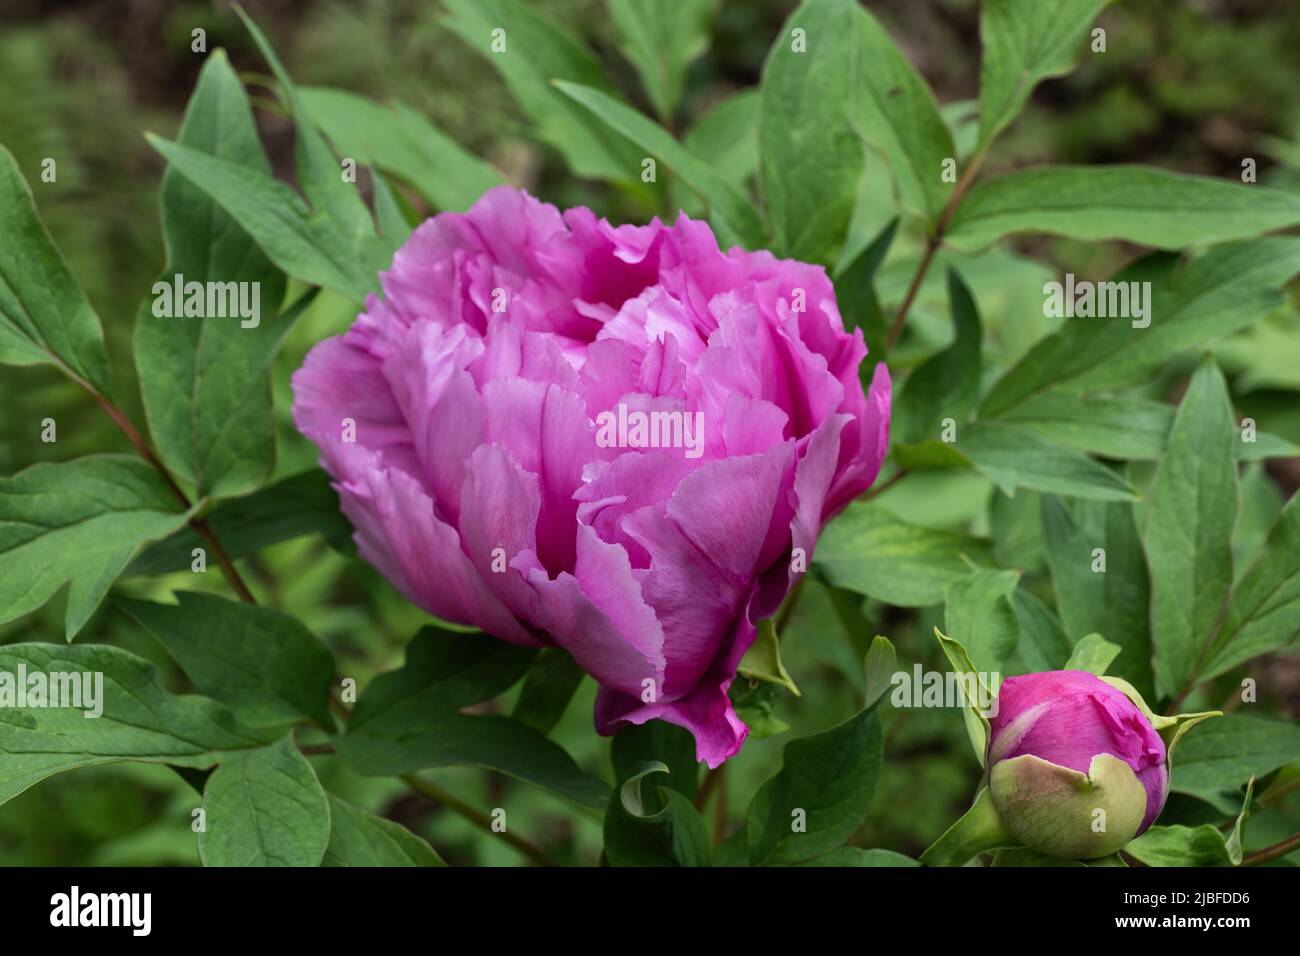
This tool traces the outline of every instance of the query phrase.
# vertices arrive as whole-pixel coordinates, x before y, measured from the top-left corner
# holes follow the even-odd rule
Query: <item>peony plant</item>
[[[803,0],[771,31],[756,90],[687,90],[722,0],[608,3],[618,61],[524,0],[440,0],[438,28],[490,62],[533,140],[523,164],[473,155],[411,108],[294,82],[257,24],[238,11],[271,79],[194,40],[203,64],[179,130],[145,137],[160,159],[165,267],[129,322],[141,415],[111,375],[114,343],[39,216],[54,183],[0,148],[0,361],[50,367],[122,433],[115,451],[65,457],[56,415],[39,424],[53,452],[0,482],[0,711],[0,805],[60,772],[124,761],[170,766],[198,792],[193,858],[207,865],[387,865],[506,862],[692,866],[1247,865],[1294,859],[1300,837],[1255,837],[1245,819],[1270,813],[1273,834],[1293,827],[1297,728],[1280,717],[1274,661],[1300,632],[1300,508],[1261,462],[1300,456],[1294,418],[1251,392],[1286,375],[1251,364],[1259,342],[1290,342],[1298,318],[1285,293],[1300,271],[1300,198],[1256,181],[1255,160],[1218,177],[1131,166],[1021,165],[997,147],[1038,86],[1107,51],[1105,0],[983,0],[978,98],[942,106],[875,12],[854,0]],[[260,134],[277,123],[294,134],[295,184],[282,181]],[[514,141],[518,124],[475,118]],[[407,789],[421,810],[392,812]]]

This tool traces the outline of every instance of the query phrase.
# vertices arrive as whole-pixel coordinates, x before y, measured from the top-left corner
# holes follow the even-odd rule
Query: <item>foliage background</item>
[[[163,162],[140,135],[147,129],[172,138],[204,57],[189,52],[190,29],[202,25],[242,73],[266,71],[247,34],[224,4],[135,0],[5,0],[0,15],[0,135],[26,171],[58,157],[59,187],[38,193],[40,213],[105,324],[118,394],[138,403],[127,412],[143,422],[130,361],[130,332],[137,307],[163,263],[156,200]],[[1111,47],[1063,79],[1045,83],[996,151],[989,171],[1032,163],[1138,162],[1182,171],[1236,177],[1243,154],[1259,157],[1263,182],[1300,192],[1300,6],[1283,0],[1131,0],[1102,12]],[[666,211],[643,195],[572,177],[560,157],[521,133],[525,120],[494,69],[440,23],[440,5],[422,0],[253,0],[245,6],[270,37],[298,84],[333,86],[415,107],[458,142],[503,170],[511,181],[560,206],[584,204],[615,221],[641,221]],[[165,767],[124,764],[54,776],[0,809],[0,862],[4,864],[197,864],[188,815],[198,796]],[[334,650],[342,671],[360,681],[396,666],[423,617],[375,573],[312,537],[286,541],[242,563],[259,598],[300,618]],[[887,758],[873,813],[852,842],[916,855],[966,807],[979,772],[952,712],[886,713]],[[47,367],[5,368],[0,418],[0,475],[37,462],[127,446],[86,396]],[[846,633],[824,590],[812,584],[783,632],[784,661],[804,691],[801,701],[777,705],[795,737],[814,733],[856,712],[867,633]],[[1041,314],[1041,283],[1064,270],[1103,276],[1132,255],[1122,245],[1020,237],[972,280],[992,348],[1006,360],[1032,340],[1010,316]],[[979,73],[978,9],[974,0],[888,0],[869,4],[947,108],[975,97]],[[920,524],[988,533],[1029,576],[1044,573],[1039,531],[995,506],[992,483],[968,471],[959,478],[915,476],[880,499],[898,515]],[[1267,346],[1247,332],[1218,345],[1217,356],[1231,376],[1235,406],[1275,434],[1300,444],[1300,319],[1291,311]],[[690,67],[681,117],[694,117],[737,88],[756,85],[764,56],[795,3],[781,0],[728,0],[714,24],[710,48]],[[479,806],[509,805],[512,824],[562,862],[595,863],[601,850],[601,822],[542,792],[475,770],[442,770],[436,775],[446,788]],[[518,863],[516,852],[390,779],[351,777],[334,761],[315,763],[328,788],[424,834],[452,864]],[[299,322],[277,360],[274,378],[280,428],[277,478],[313,466],[316,453],[288,422],[288,377],[312,343],[346,328],[352,311],[344,300],[324,292]],[[621,57],[603,0],[537,0],[535,6],[583,36],[627,90],[639,90],[631,65]],[[1246,549],[1300,483],[1300,459],[1252,466],[1238,544]],[[735,823],[758,785],[779,767],[785,735],[750,742],[729,770],[721,815]],[[586,770],[608,776],[608,744],[590,729],[594,685],[586,681],[553,734]],[[1300,658],[1279,653],[1253,667],[1264,711],[1300,717]],[[185,679],[148,634],[106,604],[86,634],[153,660],[175,688]],[[929,612],[871,620],[899,646],[900,662],[941,669]],[[949,334],[942,274],[935,270],[913,312],[912,363],[942,345]],[[0,642],[63,641],[61,600],[0,630]],[[1300,828],[1300,799],[1294,794],[1251,823],[1247,847],[1267,845]],[[277,174],[292,179],[292,123],[274,110],[261,109],[257,119]],[[878,278],[882,302],[896,306],[914,267],[915,247],[902,242]],[[192,575],[123,581],[126,591],[163,600],[172,586],[195,588]],[[1161,822],[1200,822],[1198,802],[1175,794]],[[1172,367],[1151,387],[1152,396],[1172,400],[1190,368]],[[39,422],[48,415],[59,419],[59,444],[41,444]]]

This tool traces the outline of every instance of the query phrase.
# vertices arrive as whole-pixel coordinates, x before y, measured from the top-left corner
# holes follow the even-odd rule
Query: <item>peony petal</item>
[[[507,608],[491,593],[463,550],[456,530],[436,517],[432,500],[411,476],[396,470],[375,468],[368,470],[356,481],[339,484],[341,508],[356,528],[360,555],[381,570],[410,600],[432,614],[449,621],[476,626],[498,638],[515,643],[537,646],[543,643],[519,623]]]

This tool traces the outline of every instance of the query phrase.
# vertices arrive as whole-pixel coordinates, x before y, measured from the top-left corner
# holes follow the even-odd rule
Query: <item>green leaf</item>
[[[1016,648],[1019,638],[1019,623],[1011,601],[1020,579],[1020,572],[981,569],[973,572],[955,581],[948,587],[945,602],[945,623],[948,634],[964,646],[976,671],[986,673],[1001,673]]]
[[[447,0],[446,26],[487,59],[499,71],[516,100],[535,125],[539,138],[557,150],[577,176],[627,182],[639,181],[641,155],[623,137],[598,124],[592,124],[588,115],[549,84],[555,79],[566,80],[614,93],[601,67],[576,38],[520,0]],[[505,52],[493,51],[493,34],[497,30],[505,31],[497,36],[505,42]]]
[[[1226,834],[1212,823],[1193,827],[1180,825],[1166,826],[1153,826],[1124,847],[1124,851],[1148,866],[1163,867],[1228,866],[1239,865],[1242,859],[1242,829],[1249,814],[1254,782],[1253,777],[1247,788],[1244,804],[1231,831]]]
[[[894,407],[894,433],[899,443],[913,443],[939,438],[943,419],[949,418],[958,423],[964,422],[979,399],[982,330],[978,310],[969,289],[956,271],[950,268],[948,275],[949,297],[955,333],[952,345],[929,358],[912,372],[904,383]]]
[[[882,154],[892,171],[903,207],[920,214],[931,231],[936,227],[954,186],[943,177],[945,159],[955,161],[958,154],[929,87],[891,40],[888,34],[864,7],[854,7],[858,49],[858,74],[849,81],[857,84],[857,116],[864,139]]]
[[[667,722],[655,720],[638,725],[623,725],[613,737],[610,750],[615,780],[625,781],[647,763],[658,762],[667,767],[667,778],[655,782],[668,786],[692,800],[697,793],[700,765],[696,759],[696,745],[690,731]]]
[[[785,688],[796,696],[800,696],[800,691],[793,681],[781,660],[780,647],[774,621],[770,618],[760,622],[756,639],[737,664],[737,673],[745,678],[776,684]]]
[[[245,752],[222,763],[205,782],[203,800],[207,826],[198,835],[199,856],[205,866],[319,866],[330,840],[331,822],[329,803],[311,765],[287,737],[273,745]]]
[[[1079,639],[1063,669],[1085,671],[1097,675],[1104,675],[1121,650],[1120,646],[1106,640],[1099,633],[1090,633]]]
[[[760,89],[759,137],[764,195],[780,253],[800,260],[833,264],[848,227],[865,161],[863,146],[854,128],[853,100],[860,55],[853,0],[806,0],[788,19],[765,62]]]
[[[0,754],[0,804],[51,775],[76,768],[130,760],[203,770],[239,751],[264,746],[270,739],[238,723],[230,712],[215,701],[199,696],[175,696],[164,689],[152,664],[125,651],[102,645],[13,644],[0,647],[0,673],[12,676],[11,681],[0,680]],[[11,696],[19,685],[30,687],[35,673],[43,674],[47,684],[51,675],[91,675],[92,687],[82,681],[84,710],[67,707],[23,707]],[[98,709],[103,712],[96,718],[85,716]]]
[[[920,607],[941,603],[947,586],[970,571],[973,564],[988,565],[992,563],[987,541],[966,535],[907,524],[880,506],[858,501],[852,504],[821,533],[813,560],[835,584],[899,607]]]
[[[354,553],[351,525],[341,511],[329,476],[320,469],[313,469],[281,480],[249,496],[220,503],[206,519],[232,559],[237,559],[274,544],[308,534],[321,533],[335,549],[347,554]],[[207,547],[196,531],[187,526],[170,536],[147,547],[127,568],[125,575],[155,575],[192,568],[194,548]]]
[[[1046,497],[1041,502],[1043,538],[1061,620],[1068,635],[1099,634],[1121,649],[1111,668],[1146,694],[1154,697],[1149,616],[1150,578],[1131,505]]]
[[[683,144],[690,153],[711,166],[739,189],[757,172],[759,165],[758,127],[759,123],[759,92],[746,88],[720,101],[697,119],[684,136]]]
[[[169,167],[163,177],[161,201],[167,264],[137,315],[134,350],[144,407],[159,454],[172,473],[195,487],[198,497],[228,497],[249,493],[265,482],[273,470],[276,451],[269,367],[291,318],[277,314],[285,289],[284,278],[247,234],[204,192]],[[224,51],[216,50],[205,62],[188,105],[177,141],[185,146],[247,168],[253,176],[271,177],[271,168],[259,142],[247,96]],[[189,283],[214,283],[223,289],[224,315],[186,315]],[[248,318],[240,308],[255,303],[258,315]],[[243,290],[255,290],[257,298],[246,302]]]
[[[100,321],[36,212],[33,195],[12,154],[0,144],[0,235],[5,236],[0,248],[0,362],[14,365],[51,364],[105,396],[110,392],[110,369]]]
[[[979,110],[980,114],[979,146],[985,146],[1011,123],[1027,102],[1035,86],[1044,79],[1065,74],[1073,68],[1083,41],[1098,12],[1110,0],[985,0],[981,5],[980,30],[982,45]]]
[[[186,522],[187,516],[159,473],[140,460],[118,455],[97,455],[66,462],[37,464],[9,478],[0,478],[0,624],[39,608],[66,583],[70,584],[65,617],[65,633],[70,641],[93,614],[116,579],[142,544],[169,535]]]
[[[1029,429],[1042,437],[1089,453],[1120,460],[1156,460],[1163,454],[1174,415],[1174,408],[1164,403],[1128,396],[1121,398],[1093,398],[1064,391],[1050,391],[1040,393],[1008,411],[1001,419]]]
[[[1050,609],[1031,593],[1019,588],[1012,596],[1012,605],[1016,614],[1020,637],[1014,658],[1016,672],[1029,673],[1061,669],[1071,653],[1071,646],[1061,623]]]
[[[841,258],[841,266],[835,270],[835,292],[842,311],[846,332],[860,328],[869,352],[859,369],[859,376],[865,388],[869,388],[875,368],[886,353],[885,345],[888,334],[888,322],[881,306],[875,285],[876,274],[890,248],[900,220],[894,216],[884,226],[853,258]],[[854,240],[851,234],[843,251],[851,253]]]
[[[1045,440],[1027,429],[994,423],[961,427],[953,448],[968,459],[974,467],[1010,495],[1021,487],[1043,492],[1104,501],[1129,501],[1138,499],[1138,491],[1115,472],[1076,450]]]
[[[730,182],[707,163],[691,154],[665,130],[649,118],[598,89],[557,79],[553,85],[604,123],[638,145],[674,171],[708,204],[711,217],[719,228],[719,242],[724,247],[737,243],[755,249],[762,245],[762,225],[747,198]]]
[[[407,647],[405,663],[400,669],[379,675],[367,686],[354,707],[349,726],[349,731],[359,731],[372,722],[382,720],[399,723],[415,720],[431,711],[453,712],[496,696],[515,684],[523,676],[536,656],[536,650],[500,641],[480,632],[466,633],[447,630],[431,625],[421,629]]]
[[[1300,197],[1267,187],[1176,173],[1140,166],[1037,167],[998,175],[975,185],[953,216],[945,239],[960,250],[975,251],[1009,234],[1044,233],[1082,240],[1120,240],[1162,249],[1177,249],[1250,238],[1300,223]]]
[[[439,710],[421,714],[393,711],[368,721],[362,728],[349,727],[349,733],[333,738],[338,755],[354,770],[366,776],[388,776],[444,767],[477,767],[497,771],[550,791],[581,806],[603,810],[609,795],[609,785],[584,773],[561,747],[522,722],[498,715],[473,716]]]
[[[542,649],[527,670],[523,687],[512,714],[513,718],[544,734],[548,734],[563,715],[585,674],[566,650],[551,647]]]
[[[745,830],[751,865],[788,865],[815,859],[845,842],[861,824],[869,811],[883,762],[883,747],[880,723],[874,707],[867,707],[845,722],[821,733],[789,742],[784,748],[782,769],[758,789],[747,812]]]
[[[682,93],[686,67],[708,48],[708,25],[718,7],[718,0],[676,0],[672,3],[664,3],[660,0],[609,0],[610,13],[620,36],[621,48],[636,68],[657,114],[666,122],[670,120]]]
[[[343,90],[325,87],[303,87],[298,90],[304,108],[341,154],[356,160],[358,165],[375,166],[402,179],[439,210],[464,212],[485,192],[504,181],[500,173],[441,132],[426,117],[402,103],[389,107]]]
[[[608,785],[583,773],[564,750],[527,724],[501,715],[467,716],[458,709],[494,697],[520,680],[537,652],[499,641],[482,634],[462,634],[426,626],[409,645],[405,667],[378,677],[360,695],[346,734],[333,738],[337,752],[355,771],[370,776],[385,776],[447,766],[477,766],[495,770],[547,789],[586,807],[603,808],[608,795]]]
[[[887,849],[866,849],[850,846],[844,846],[836,849],[820,857],[795,865],[803,867],[920,867],[919,862],[902,854]]]
[[[116,600],[117,605],[158,640],[181,667],[198,690],[230,707],[241,721],[250,726],[261,727],[295,723],[306,717],[331,730],[334,725],[328,711],[328,700],[335,667],[332,653],[297,619],[273,608],[252,606],[211,595],[177,591],[178,605],[167,605],[122,598]]]
[[[363,266],[377,258],[383,267],[389,262],[376,238],[373,221],[354,183],[347,182],[341,174],[341,166],[332,154],[299,98],[296,87],[263,32],[239,6],[236,11],[274,75],[294,119],[296,139],[296,158],[300,186],[322,225],[346,239],[351,249],[363,259]]]
[[[1204,662],[1202,654],[1227,598],[1233,580],[1231,533],[1238,509],[1238,475],[1233,455],[1236,427],[1226,382],[1211,361],[1199,366],[1176,415],[1167,454],[1158,467],[1153,485],[1144,542],[1152,580],[1151,620],[1157,685],[1163,695],[1176,695],[1193,679]]]
[[[260,163],[253,166],[146,134],[148,140],[184,178],[213,199],[252,237],[279,269],[308,283],[333,289],[359,303],[378,288],[377,275],[391,260],[354,183],[348,183],[316,127],[307,116],[294,86],[263,33],[239,8],[235,8],[279,82],[295,119],[298,176],[306,201],[291,188],[272,177]]]
[[[651,810],[646,803],[653,798],[642,791],[650,777],[670,773],[668,766],[660,761],[649,761],[637,766],[612,794],[604,823],[604,846],[606,858],[612,866],[709,866],[711,854],[706,826],[691,800],[681,792],[669,786],[656,786],[653,800],[658,808]]]
[[[394,252],[403,245],[413,231],[413,227],[408,220],[401,201],[380,171],[371,169],[373,198],[376,220],[380,237],[386,249]]]
[[[1236,791],[1252,777],[1260,778],[1278,768],[1300,759],[1300,728],[1289,722],[1231,714],[1204,723],[1180,741],[1171,778],[1171,789],[1207,799],[1226,791]]]
[[[980,411],[983,417],[1000,415],[1029,398],[1059,386],[1082,391],[1137,383],[1169,358],[1250,325],[1280,305],[1283,300],[1278,290],[1300,271],[1300,238],[1272,238],[1218,247],[1153,281],[1150,300],[1150,327],[1134,328],[1128,320],[1068,319],[1061,329],[1040,342],[992,388]],[[1115,279],[1127,282],[1125,273]]]
[[[1214,677],[1250,659],[1285,646],[1300,634],[1300,495],[1293,495],[1277,519],[1258,555],[1234,590],[1225,620],[1210,643],[1206,654],[1208,662],[1202,673],[1203,678]]]
[[[331,867],[439,867],[447,865],[426,841],[398,823],[375,815],[327,792],[330,823],[329,841],[321,865]]]

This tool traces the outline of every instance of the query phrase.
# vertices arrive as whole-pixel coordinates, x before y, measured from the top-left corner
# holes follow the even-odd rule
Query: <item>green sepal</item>
[[[756,639],[743,656],[737,667],[738,674],[751,680],[757,680],[777,684],[786,688],[797,697],[802,695],[781,661],[778,637],[773,620],[768,619],[760,622]]]
[[[999,817],[988,788],[981,788],[971,808],[934,842],[920,857],[922,864],[928,866],[962,866],[978,854],[998,849],[1019,847],[1018,843]]]
[[[1134,838],[1146,812],[1148,794],[1129,764],[1110,754],[1094,755],[1087,774],[1059,765],[1030,754],[996,762],[991,769],[989,789],[995,807],[1018,844],[1051,856],[1066,859],[1093,859],[1114,854]]]
[[[985,685],[964,646],[961,642],[942,633],[939,627],[934,627],[934,633],[954,672],[973,675],[979,683],[981,699],[995,701],[998,688]],[[985,761],[990,735],[990,725],[987,717],[980,708],[978,701],[967,700],[962,714],[972,746],[981,767],[985,766]]]

